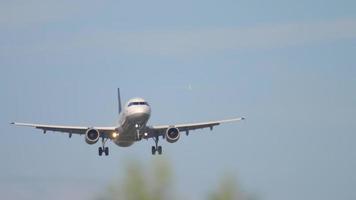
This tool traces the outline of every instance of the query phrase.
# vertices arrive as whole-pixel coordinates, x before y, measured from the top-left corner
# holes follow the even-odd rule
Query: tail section
[[[122,107],[120,93],[120,88],[118,88],[118,113],[120,114],[122,110]]]

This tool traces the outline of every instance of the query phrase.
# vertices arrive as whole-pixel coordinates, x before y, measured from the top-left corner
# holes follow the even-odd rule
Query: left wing
[[[148,128],[147,132],[149,133],[149,137],[164,135],[167,129],[172,127],[179,128],[177,129],[181,132],[187,132],[191,130],[201,129],[205,128],[209,128],[212,130],[214,126],[220,125],[222,123],[235,122],[243,120],[245,120],[245,118],[243,117],[238,117],[240,118],[235,118],[231,119],[214,121],[205,122],[197,123],[193,123],[174,125],[168,125],[152,126]]]
[[[47,131],[62,132],[72,134],[85,134],[86,131],[90,128],[96,129],[102,134],[107,135],[115,131],[116,127],[95,127],[75,126],[70,126],[54,125],[36,124],[24,123],[20,123],[14,122],[10,124],[19,126],[34,127],[32,128],[40,129],[44,131],[44,133]]]

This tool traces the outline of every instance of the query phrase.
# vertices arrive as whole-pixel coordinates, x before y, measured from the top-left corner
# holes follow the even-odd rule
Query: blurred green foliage
[[[247,199],[243,197],[243,193],[240,190],[236,182],[236,180],[234,176],[229,174],[224,175],[219,183],[218,187],[210,193],[209,200],[244,200]]]
[[[116,180],[109,185],[107,191],[97,199],[100,200],[171,200],[179,198],[175,192],[173,182],[173,169],[168,160],[167,159],[161,158],[154,158],[150,167],[148,167],[137,161],[129,161],[126,165],[123,171],[123,178]],[[216,188],[206,195],[206,199],[211,200],[242,200],[257,199],[255,198],[249,198],[241,192],[234,176],[230,174],[224,174],[222,177]],[[183,194],[178,196],[184,196]]]

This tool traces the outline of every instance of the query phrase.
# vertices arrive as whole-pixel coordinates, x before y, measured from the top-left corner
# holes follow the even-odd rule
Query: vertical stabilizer
[[[118,113],[120,114],[122,110],[121,100],[120,93],[120,88],[118,88]]]

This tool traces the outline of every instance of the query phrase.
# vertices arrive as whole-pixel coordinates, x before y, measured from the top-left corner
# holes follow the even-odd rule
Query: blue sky
[[[111,157],[103,158],[97,156],[97,145],[90,146],[85,143],[83,137],[75,136],[69,140],[66,134],[43,134],[36,130],[11,127],[8,123],[14,121],[84,125],[113,125],[117,119],[116,88],[120,86],[124,100],[140,95],[149,101],[153,109],[150,124],[168,124],[211,120],[245,115],[248,119],[242,123],[219,126],[211,134],[209,130],[197,131],[173,145],[162,140],[165,157],[174,165],[176,185],[181,196],[188,199],[205,199],[204,194],[218,184],[220,176],[226,173],[234,174],[244,189],[266,200],[299,199],[356,199],[354,187],[356,183],[356,150],[355,146],[356,84],[356,4],[352,1],[151,1],[49,1],[36,0],[32,1],[0,1],[0,80],[1,102],[0,125],[2,138],[0,142],[0,193],[4,199],[62,199],[69,196],[84,199],[91,198],[104,190],[111,180],[122,176],[124,163],[131,159],[136,159],[147,165],[159,158],[150,156],[151,141],[138,143],[130,148],[120,148],[110,143]]]

